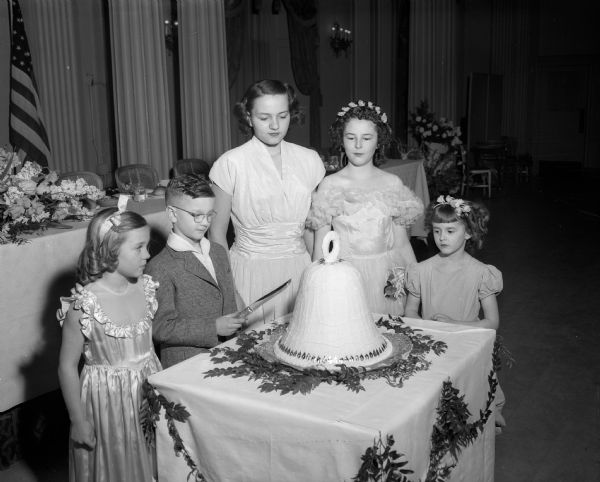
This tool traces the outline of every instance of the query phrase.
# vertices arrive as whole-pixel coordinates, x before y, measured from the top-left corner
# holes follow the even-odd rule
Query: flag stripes
[[[32,62],[20,7],[17,0],[11,0],[11,65],[9,135],[9,141],[13,147],[24,161],[29,160],[36,162],[43,166],[48,166],[50,158],[50,149],[48,139],[41,112],[41,105],[38,95],[33,70]]]

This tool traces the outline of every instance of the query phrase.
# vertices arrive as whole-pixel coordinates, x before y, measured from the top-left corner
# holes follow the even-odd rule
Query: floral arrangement
[[[106,196],[105,192],[89,184],[83,179],[60,181],[57,173],[30,161],[22,162],[16,153],[5,148],[0,148],[0,244],[25,242],[23,235],[38,230],[47,228],[52,222],[59,222],[67,218],[87,218],[94,214],[88,201],[94,202]]]
[[[421,101],[421,102],[414,112],[409,113],[409,130],[414,139],[421,145],[425,142],[441,144],[450,148],[456,148],[462,144],[461,137],[461,130],[459,126],[454,126],[453,122],[443,117],[436,119],[435,114],[429,111],[429,107],[426,101]]]
[[[460,189],[461,177],[459,170],[461,162],[460,150],[462,146],[460,126],[454,126],[453,122],[443,117],[436,119],[435,114],[431,112],[426,101],[422,101],[414,112],[409,113],[409,131],[423,153],[425,161],[424,166],[426,173],[430,195],[435,196],[439,194],[454,194]]]
[[[349,111],[357,107],[366,107],[375,111],[379,116],[381,120],[384,124],[387,123],[387,116],[385,112],[382,112],[381,108],[370,101],[366,102],[362,100],[358,100],[357,102],[349,102],[346,106],[342,107],[340,111],[337,114],[338,117],[343,117]]]
[[[396,300],[402,299],[405,295],[405,283],[406,269],[403,267],[395,267],[390,269],[384,290],[384,296],[391,299]]]

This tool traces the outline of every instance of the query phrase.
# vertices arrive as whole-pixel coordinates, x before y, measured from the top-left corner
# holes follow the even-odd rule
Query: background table
[[[312,480],[321,482],[350,480],[356,475],[361,464],[361,457],[380,435],[393,434],[395,441],[394,450],[405,455],[409,468],[414,471],[411,480],[424,480],[429,462],[430,438],[443,382],[449,379],[465,398],[471,413],[476,416],[485,405],[488,389],[487,377],[491,369],[491,357],[495,335],[493,330],[472,328],[406,318],[409,324],[448,344],[447,352],[439,357],[432,354],[430,370],[418,373],[401,388],[390,387],[384,380],[370,380],[363,383],[367,391],[356,394],[340,386],[321,385],[308,395],[285,395],[258,392],[258,382],[232,377],[204,378],[204,373],[215,366],[207,354],[202,354],[151,376],[149,382],[170,401],[183,404],[191,414],[186,423],[177,423],[177,428],[192,457],[208,480],[221,482],[234,481],[278,482]],[[450,480],[456,481],[493,481],[495,438],[493,415],[475,443],[464,449]],[[183,458],[175,456],[165,420],[161,418],[157,430],[159,482],[185,481],[189,470]]]
[[[397,175],[407,187],[414,191],[417,196],[422,200],[425,208],[427,207],[430,201],[425,170],[423,163],[423,159],[388,159],[379,167],[386,171]],[[424,226],[424,216],[420,216],[411,228],[410,236],[427,237],[427,233]]]
[[[68,295],[75,282],[75,273],[78,256],[84,245],[87,222],[66,222],[73,227],[68,230],[50,229],[39,235],[30,235],[28,243],[20,245],[0,245],[0,413],[20,403],[58,388],[57,369],[61,335],[59,325],[56,319],[56,311],[59,307],[59,297]],[[164,198],[153,198],[141,203],[130,201],[127,208],[144,215],[152,228],[152,242],[151,251],[155,252],[162,247],[170,228],[164,206]]]

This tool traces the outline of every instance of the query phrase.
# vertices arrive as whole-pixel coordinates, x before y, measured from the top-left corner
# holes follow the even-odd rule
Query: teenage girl
[[[317,152],[285,140],[289,128],[303,117],[293,86],[277,80],[261,80],[251,85],[240,102],[234,106],[240,129],[252,136],[249,141],[221,155],[211,167],[210,178],[214,184],[216,217],[212,221],[209,233],[210,240],[228,248],[226,233],[231,218],[235,232],[235,240],[229,251],[233,278],[244,305],[251,303],[291,278],[291,286],[247,317],[249,325],[256,321],[270,321],[292,311],[301,276],[311,260],[307,246],[312,247],[312,232],[304,229],[312,193],[325,174],[325,169]]]
[[[347,165],[338,172],[324,178],[313,198],[312,206],[307,225],[316,231],[313,253],[313,261],[323,257],[322,242],[326,234],[332,229],[340,235],[340,257],[349,261],[361,272],[370,310],[374,313],[402,315],[404,311],[404,298],[387,298],[383,293],[391,271],[403,268],[416,261],[406,229],[423,213],[423,203],[398,177],[379,168],[381,154],[391,139],[391,130],[387,122],[387,116],[379,107],[371,102],[359,101],[349,103],[341,109],[330,129],[331,140],[334,147],[345,153]]]
[[[98,481],[151,482],[155,472],[152,452],[146,445],[139,418],[142,395],[142,384],[149,375],[162,368],[154,351],[151,333],[152,318],[157,308],[155,293],[158,284],[142,272],[150,255],[147,249],[150,231],[145,219],[136,213],[109,208],[98,212],[88,226],[85,246],[79,258],[77,272],[80,287],[70,299],[62,299],[63,303],[70,302],[64,321],[59,363],[59,381],[71,421],[69,478],[71,482]],[[77,369],[82,355],[84,364],[80,376]]]

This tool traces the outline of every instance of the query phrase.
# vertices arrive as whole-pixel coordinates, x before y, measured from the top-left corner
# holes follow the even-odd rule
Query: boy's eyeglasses
[[[171,208],[175,208],[185,212],[192,216],[193,220],[198,223],[200,222],[209,221],[210,223],[216,214],[215,210],[208,213],[194,213],[192,212],[177,206],[172,205]]]

